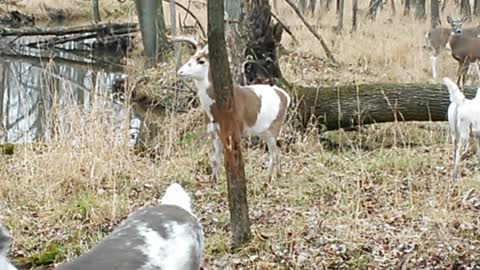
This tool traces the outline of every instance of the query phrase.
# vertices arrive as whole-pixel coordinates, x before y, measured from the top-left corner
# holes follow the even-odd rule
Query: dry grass
[[[11,254],[16,262],[26,261],[33,264],[33,269],[44,269],[42,265],[69,260],[89,249],[129,213],[145,205],[155,204],[167,185],[173,181],[181,182],[193,197],[194,210],[201,219],[206,234],[206,259],[210,269],[439,269],[480,265],[480,189],[477,160],[471,152],[462,164],[463,178],[457,182],[450,181],[451,153],[446,123],[394,123],[368,126],[353,132],[328,132],[320,135],[314,130],[300,134],[287,124],[282,137],[295,141],[282,147],[285,176],[269,184],[265,183],[267,172],[261,168],[261,161],[267,157],[264,148],[252,148],[245,151],[246,174],[248,179],[250,211],[255,237],[249,245],[236,252],[229,250],[228,212],[225,180],[215,184],[209,180],[211,147],[199,110],[186,114],[168,113],[166,117],[154,120],[155,135],[151,139],[158,146],[154,156],[137,155],[125,146],[126,134],[124,129],[105,129],[112,125],[112,111],[99,102],[87,112],[73,106],[67,108],[63,116],[75,125],[62,129],[44,148],[33,145],[19,146],[12,156],[0,155],[0,220],[11,230],[14,239]],[[380,13],[375,23],[361,25],[358,33],[338,36],[329,30],[335,24],[333,12],[324,15],[322,32],[342,65],[335,70],[322,62],[323,52],[309,33],[303,28],[295,28],[295,35],[304,43],[293,47],[286,38],[284,43],[292,53],[281,60],[284,72],[291,81],[303,84],[324,84],[347,83],[354,79],[363,82],[412,82],[428,80],[430,76],[427,53],[422,49],[426,24],[398,16],[392,16],[387,11]],[[169,63],[154,70],[142,71],[138,58],[128,61],[132,74],[145,74],[158,79],[144,85],[141,91],[146,94],[163,91],[173,75]],[[448,55],[438,62],[440,76],[455,72],[453,60]],[[286,6],[280,6],[280,13],[290,25],[300,24]],[[119,121],[120,127],[126,127],[128,123]]]

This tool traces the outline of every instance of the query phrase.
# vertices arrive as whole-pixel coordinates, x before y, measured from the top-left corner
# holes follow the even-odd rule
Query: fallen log
[[[402,84],[386,83],[384,84],[367,84],[323,87],[313,88],[284,84],[294,98],[300,120],[304,127],[313,119],[326,130],[347,129],[360,125],[376,123],[400,121],[446,121],[449,102],[448,90],[442,84]],[[475,96],[476,88],[472,87],[465,87],[465,93],[468,98]]]
[[[57,36],[77,34],[96,32],[101,33],[109,33],[114,30],[119,29],[127,29],[133,32],[138,31],[138,24],[134,23],[110,23],[106,24],[102,24],[82,26],[72,27],[52,27],[42,28],[34,27],[32,28],[18,29],[0,28],[0,37],[14,36],[18,37],[29,36],[44,36],[48,35]]]

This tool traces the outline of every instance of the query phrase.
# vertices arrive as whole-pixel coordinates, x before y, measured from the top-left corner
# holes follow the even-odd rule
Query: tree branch
[[[328,58],[336,65],[338,64],[334,57],[323,38],[318,34],[315,30],[307,21],[300,11],[291,0],[285,0],[295,12],[300,19],[301,19],[303,23],[307,28],[320,42]]]

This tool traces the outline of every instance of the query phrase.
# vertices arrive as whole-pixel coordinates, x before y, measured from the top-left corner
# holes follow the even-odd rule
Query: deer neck
[[[450,49],[453,52],[457,47],[459,44],[459,40],[461,37],[462,36],[458,35],[452,33],[450,36],[449,40],[447,44],[447,45]]]
[[[210,72],[209,72],[208,76],[207,76],[201,80],[195,80],[195,82],[197,89],[197,95],[200,101],[202,109],[205,111],[208,117],[211,122],[214,122],[214,118],[211,109],[212,104],[216,102],[215,101],[213,93],[213,88],[212,86]]]

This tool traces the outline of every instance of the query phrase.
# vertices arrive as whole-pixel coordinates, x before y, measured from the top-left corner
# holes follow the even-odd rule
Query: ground
[[[208,269],[463,269],[480,265],[480,179],[474,145],[461,163],[462,178],[456,182],[451,180],[452,150],[446,123],[391,123],[366,126],[354,131],[336,131],[320,133],[313,127],[302,133],[294,129],[290,120],[283,129],[281,150],[284,176],[267,184],[262,162],[267,158],[263,147],[245,149],[245,159],[253,237],[252,243],[238,250],[230,250],[225,174],[216,184],[209,178],[212,149],[200,111],[192,107],[188,113],[170,113],[156,120],[158,126],[155,155],[139,155],[113,139],[117,134],[103,127],[109,123],[107,117],[101,117],[108,109],[95,105],[86,115],[89,120],[75,127],[75,135],[66,131],[43,147],[36,145],[19,146],[13,154],[0,156],[0,220],[11,230],[13,237],[10,255],[15,263],[26,263],[34,269],[43,269],[72,258],[89,249],[129,213],[143,206],[156,204],[168,184],[174,181],[181,183],[192,196],[194,211],[201,220],[206,238],[205,257]],[[289,81],[304,85],[326,85],[345,84],[355,80],[361,82],[423,82],[431,80],[428,54],[423,48],[428,22],[418,22],[409,17],[403,17],[397,3],[397,14],[393,16],[389,9],[381,12],[374,23],[363,19],[357,33],[350,34],[350,3],[346,8],[344,34],[338,35],[332,31],[335,21],[334,11],[319,13],[309,21],[322,26],[319,30],[327,41],[341,66],[336,68],[329,65],[319,44],[300,23],[289,8],[281,3],[279,14],[291,27],[301,44],[293,45],[287,35],[282,43],[291,53],[281,59],[282,70]],[[140,57],[135,55],[128,62],[130,76],[152,76],[154,83],[143,85],[141,92],[162,95],[161,87],[167,85],[174,76],[173,64],[168,63],[151,70],[142,70]],[[445,52],[438,62],[439,84],[442,76],[454,76],[456,63]],[[118,4],[120,11],[130,10],[133,3]],[[444,14],[455,14],[452,6]],[[205,8],[197,10],[205,19]]]

